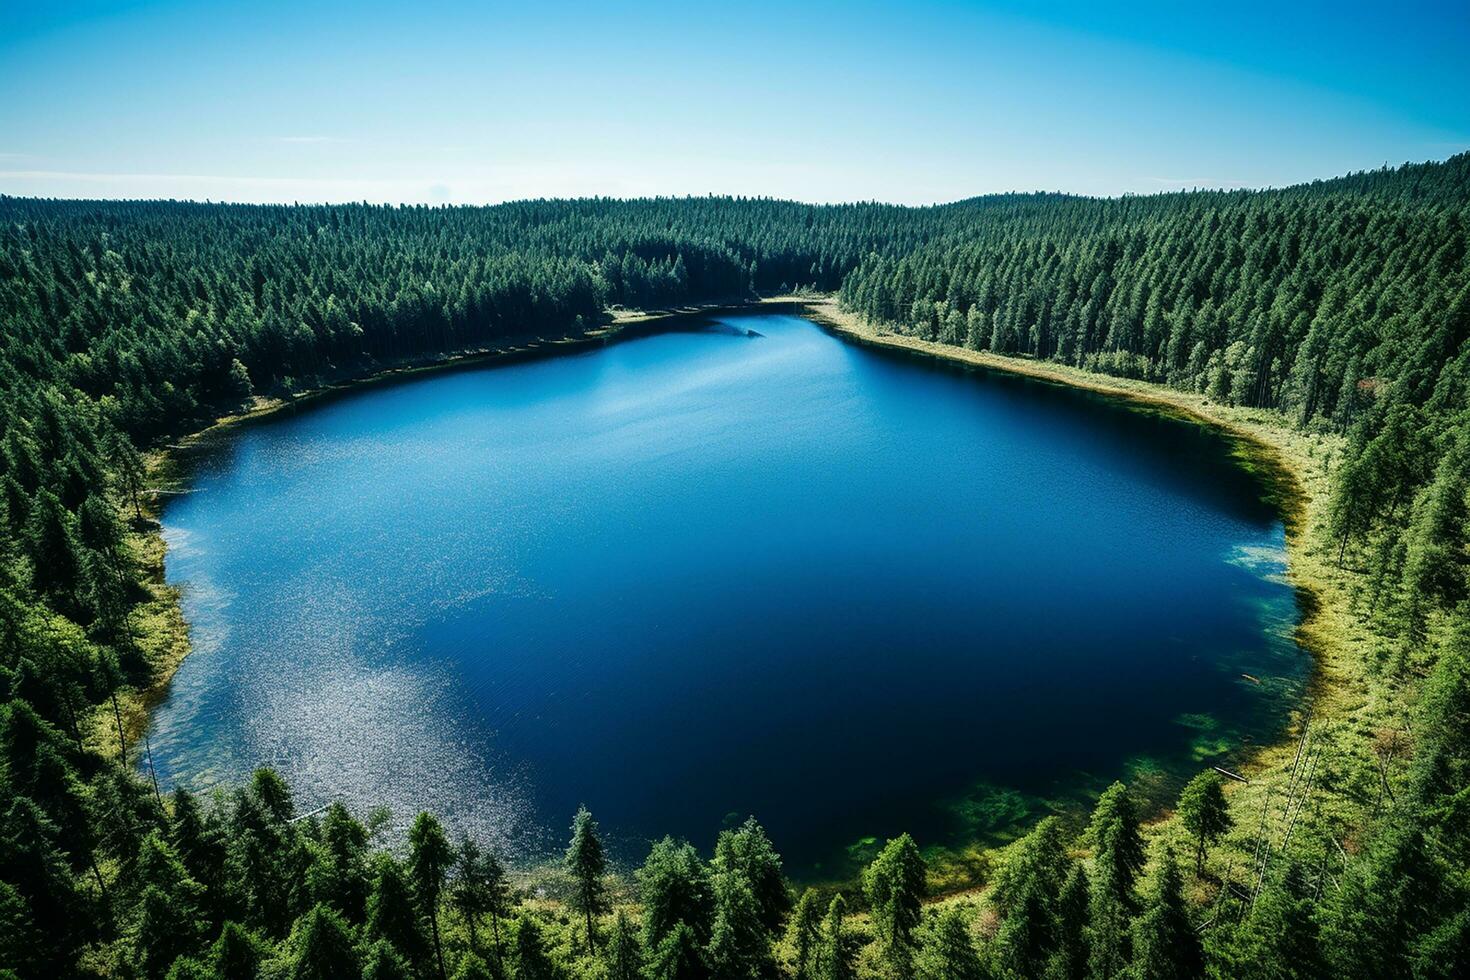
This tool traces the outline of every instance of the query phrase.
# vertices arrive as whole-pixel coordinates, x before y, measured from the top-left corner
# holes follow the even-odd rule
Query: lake
[[[180,586],[195,645],[154,716],[151,747],[161,779],[199,789],[237,781],[258,764],[280,768],[304,811],[341,798],[360,812],[385,803],[401,824],[422,808],[524,861],[555,852],[579,802],[594,809],[619,860],[640,861],[649,840],[671,832],[708,849],[721,826],[755,813],[799,877],[843,876],[881,840],[906,829],[931,847],[1001,839],[1123,776],[1163,800],[1188,776],[1276,734],[1309,666],[1290,636],[1297,617],[1278,512],[1222,433],[1096,395],[1003,374],[966,372],[854,346],[793,315],[734,315],[551,359],[449,372],[365,389],[211,439],[190,461],[192,492],[171,499],[163,515],[168,581]]]

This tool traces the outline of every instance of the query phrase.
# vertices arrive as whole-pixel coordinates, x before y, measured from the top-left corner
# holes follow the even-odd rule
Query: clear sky
[[[830,3],[478,2],[239,3],[0,0],[0,193],[73,197],[163,197],[250,201],[492,202],[521,197],[730,193],[826,201],[875,199],[925,204],[1006,190],[1061,190],[1090,194],[1149,193],[1184,187],[1276,186],[1391,163],[1440,159],[1470,147],[1470,2],[1211,3]]]

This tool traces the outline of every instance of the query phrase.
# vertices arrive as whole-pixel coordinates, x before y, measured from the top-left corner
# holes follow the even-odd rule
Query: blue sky
[[[826,201],[875,199],[926,204],[997,191],[1045,189],[1094,194],[1147,193],[1197,186],[1274,186],[1382,165],[1447,157],[1470,147],[1470,3],[1197,4],[1002,3],[440,3],[169,3],[0,0],[0,193],[73,197],[161,197],[253,201],[491,202],[522,197],[730,193]]]

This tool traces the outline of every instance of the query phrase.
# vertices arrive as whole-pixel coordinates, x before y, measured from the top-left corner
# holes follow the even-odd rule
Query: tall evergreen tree
[[[447,980],[439,926],[439,908],[449,872],[454,862],[454,852],[439,822],[429,813],[420,813],[411,826],[408,837],[409,854],[407,868],[422,915],[428,920],[438,971],[442,980]]]
[[[889,841],[863,874],[863,884],[885,959],[894,975],[901,978],[911,975],[914,950],[914,930],[919,925],[922,901],[927,892],[926,867],[915,843],[908,834]]]
[[[574,882],[573,905],[585,917],[586,939],[589,953],[595,953],[596,945],[594,917],[606,910],[605,886],[606,860],[599,838],[596,821],[586,807],[582,805],[575,816],[572,828],[572,837],[565,855],[565,865]]]
[[[1166,849],[1148,905],[1134,925],[1133,957],[1128,976],[1142,980],[1189,980],[1203,975],[1204,962],[1201,944],[1187,911],[1182,892],[1182,881],[1171,850]]]
[[[1233,824],[1218,776],[1212,771],[1205,771],[1194,777],[1181,793],[1178,806],[1178,814],[1186,829],[1196,840],[1196,872],[1202,874],[1207,847],[1229,831]]]
[[[349,927],[339,914],[324,905],[316,905],[301,921],[294,942],[296,954],[289,973],[289,980],[354,980],[361,977],[361,965]]]

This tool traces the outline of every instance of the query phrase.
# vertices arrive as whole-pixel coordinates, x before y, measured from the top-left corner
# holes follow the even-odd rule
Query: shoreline
[[[457,351],[446,355],[411,358],[312,387],[286,397],[255,397],[250,408],[221,417],[169,444],[146,453],[147,481],[142,495],[143,527],[133,526],[135,550],[153,597],[141,606],[144,623],[133,630],[153,674],[147,687],[120,690],[118,698],[129,757],[149,751],[146,735],[154,708],[166,697],[175,674],[192,651],[191,626],[183,616],[178,589],[166,582],[167,545],[162,536],[161,515],[164,499],[185,491],[177,488],[187,466],[186,457],[208,441],[235,429],[371,388],[407,382],[433,374],[533,361],[591,350],[670,329],[682,322],[716,315],[797,305],[798,297],[773,297],[755,300],[699,304],[652,311],[608,311],[609,320],[582,332],[558,337],[528,335],[508,338],[504,346]],[[84,742],[109,759],[118,755],[117,731],[110,704],[96,707]]]
[[[1341,435],[1301,431],[1275,410],[1218,405],[1202,396],[1143,381],[1113,377],[1066,365],[971,350],[884,330],[840,309],[834,297],[805,302],[805,315],[830,332],[850,342],[975,369],[1002,372],[1118,398],[1216,428],[1236,441],[1241,464],[1264,473],[1282,515],[1286,541],[1286,578],[1296,594],[1299,618],[1292,637],[1312,662],[1304,692],[1288,710],[1277,739],[1244,747],[1238,770],[1249,782],[1224,781],[1227,794],[1241,813],[1262,813],[1268,833],[1277,828],[1278,808],[1304,736],[1323,741],[1353,777],[1372,767],[1364,734],[1401,719],[1405,710],[1402,690],[1375,676],[1370,664],[1380,637],[1352,610],[1356,573],[1339,568],[1320,546],[1334,476],[1346,442]],[[1350,838],[1360,821],[1347,814],[1357,809],[1352,778],[1324,806],[1334,824]],[[1243,819],[1211,857],[1211,865],[1231,846],[1248,856],[1260,824],[1247,827]],[[1147,825],[1147,834],[1180,843],[1184,841],[1169,809]]]
[[[680,322],[721,314],[775,312],[787,307],[845,341],[983,371],[997,371],[1094,392],[1219,429],[1232,438],[1241,464],[1263,474],[1286,528],[1286,577],[1297,594],[1300,617],[1293,636],[1312,661],[1306,692],[1288,711],[1278,739],[1246,748],[1238,768],[1252,781],[1226,788],[1251,808],[1282,779],[1306,725],[1355,720],[1365,709],[1380,708],[1377,697],[1364,698],[1363,657],[1353,655],[1370,637],[1350,609],[1351,574],[1336,570],[1312,549],[1313,531],[1322,520],[1341,437],[1300,432],[1274,411],[1215,405],[1203,397],[1145,382],[1116,378],[1063,365],[979,352],[881,330],[839,309],[834,297],[785,296],[733,303],[718,303],[649,312],[611,312],[609,321],[578,334],[561,337],[508,338],[507,345],[410,360],[318,386],[287,398],[258,399],[250,409],[220,418],[149,456],[148,526],[140,532],[140,550],[156,597],[147,605],[149,621],[163,620],[139,632],[158,641],[148,660],[154,667],[153,683],[123,699],[129,755],[138,754],[153,710],[167,695],[172,679],[191,649],[177,590],[164,579],[165,546],[158,521],[163,499],[182,476],[186,456],[206,441],[232,429],[368,388],[413,380],[429,374],[523,362],[589,350],[675,328]],[[98,713],[90,740],[116,748],[110,716]],[[954,872],[978,853],[998,855],[1007,845],[990,845],[973,852],[954,852]],[[1151,823],[1150,833],[1167,833],[1174,822],[1167,811]],[[974,893],[971,885],[940,890],[943,895]]]

